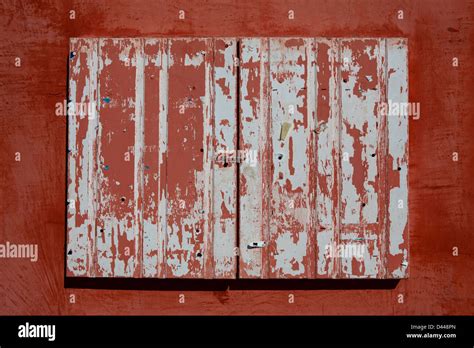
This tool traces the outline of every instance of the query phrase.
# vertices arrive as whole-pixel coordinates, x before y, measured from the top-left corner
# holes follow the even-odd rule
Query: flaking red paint
[[[252,38],[217,38],[169,39],[138,38],[134,39],[70,39],[69,101],[95,103],[97,117],[69,117],[69,154],[67,270],[69,276],[103,277],[210,278],[402,278],[407,276],[408,256],[407,198],[408,152],[408,116],[382,114],[381,105],[389,101],[408,102],[407,42],[403,39]],[[221,152],[237,150],[257,152],[257,164],[215,161]],[[348,246],[363,245],[364,257],[339,257],[327,251],[333,246]]]

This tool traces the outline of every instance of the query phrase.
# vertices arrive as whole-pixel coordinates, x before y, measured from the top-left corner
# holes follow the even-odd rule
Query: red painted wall
[[[341,1],[261,1],[249,0],[231,1],[53,1],[3,1],[0,7],[2,30],[0,34],[0,100],[2,105],[0,123],[0,217],[0,242],[39,244],[39,259],[36,263],[26,260],[0,259],[0,314],[386,314],[474,314],[473,197],[474,96],[472,78],[474,2],[465,0],[452,1]],[[371,281],[316,281],[300,283],[274,282],[262,286],[254,282],[238,283],[238,289],[221,290],[227,284],[205,283],[131,283],[64,283],[64,262],[66,179],[66,118],[55,116],[55,105],[66,97],[68,38],[93,37],[176,36],[346,36],[407,37],[409,41],[409,101],[421,103],[421,119],[410,121],[409,176],[410,278],[394,284],[379,283]],[[186,10],[186,20],[178,20],[179,9]],[[186,294],[186,304],[178,304],[179,293]],[[288,304],[288,293],[295,293],[295,304]],[[459,57],[459,68],[452,67],[452,57]],[[295,20],[288,20],[288,10],[295,10]],[[452,152],[459,152],[459,162],[452,162]],[[76,295],[76,304],[68,303],[70,293]],[[397,10],[404,10],[404,20],[397,19]],[[404,294],[404,304],[397,303],[397,294]],[[459,247],[459,257],[452,256],[453,246]],[[15,67],[15,57],[21,57],[21,67]],[[21,152],[21,162],[15,162],[15,152]],[[75,10],[76,19],[69,19],[69,10]]]

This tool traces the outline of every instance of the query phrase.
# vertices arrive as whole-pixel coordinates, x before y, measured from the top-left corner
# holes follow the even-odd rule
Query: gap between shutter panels
[[[73,103],[88,103],[96,108],[96,117],[68,117],[68,174],[67,275],[89,277],[222,278],[283,278],[400,278],[407,276],[408,243],[407,202],[408,120],[406,116],[383,116],[379,107],[383,101],[408,102],[407,44],[405,39],[351,39],[265,38],[219,39],[71,39],[69,66],[69,100]],[[235,163],[236,154],[223,151],[240,149],[246,156],[240,166]],[[336,256],[351,250],[356,253],[365,248],[361,258]],[[239,243],[240,258],[234,254]]]

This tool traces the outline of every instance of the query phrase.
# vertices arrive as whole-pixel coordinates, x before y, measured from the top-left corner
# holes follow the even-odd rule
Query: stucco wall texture
[[[1,103],[0,132],[0,242],[38,244],[38,262],[21,259],[0,259],[0,315],[148,314],[192,314],[243,315],[249,314],[306,315],[368,314],[397,315],[429,314],[474,314],[473,237],[474,188],[473,173],[474,90],[472,86],[474,45],[474,1],[433,1],[319,1],[193,1],[5,1],[0,4],[0,99]],[[409,102],[420,102],[422,116],[417,120],[409,119],[409,197],[410,275],[408,279],[389,283],[377,280],[247,281],[234,282],[198,281],[120,281],[70,281],[65,279],[64,266],[66,183],[66,117],[55,115],[55,105],[66,98],[67,68],[70,37],[256,37],[279,36],[330,37],[407,37],[409,47]],[[177,15],[184,9],[186,18],[181,21]],[[288,19],[288,10],[294,10],[294,20]],[[185,294],[185,304],[179,303],[179,294]],[[15,66],[15,57],[21,58],[21,67]],[[288,301],[289,293],[295,296],[294,304]],[[459,255],[453,257],[453,247],[458,247]],[[459,66],[453,67],[453,57],[458,58]],[[21,161],[15,161],[16,152],[21,153]],[[458,152],[459,160],[453,161],[453,152]],[[75,10],[75,19],[70,19],[70,10]],[[70,301],[70,294],[75,295],[75,304]],[[403,19],[399,19],[399,10],[403,10]]]

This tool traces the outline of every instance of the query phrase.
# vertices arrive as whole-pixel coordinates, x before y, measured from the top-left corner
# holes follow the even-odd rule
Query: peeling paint
[[[134,39],[71,39],[69,95],[72,109],[79,102],[97,104],[97,117],[89,118],[84,114],[69,117],[67,275],[72,276],[108,277],[207,278],[400,278],[408,276],[408,115],[384,115],[380,106],[388,100],[397,103],[408,103],[407,42],[403,39],[249,38],[194,38],[172,39],[138,38]],[[255,161],[216,160],[221,153],[237,153],[241,151],[256,154]],[[364,249],[363,256],[342,256],[327,251],[339,248],[350,250],[355,245]]]

